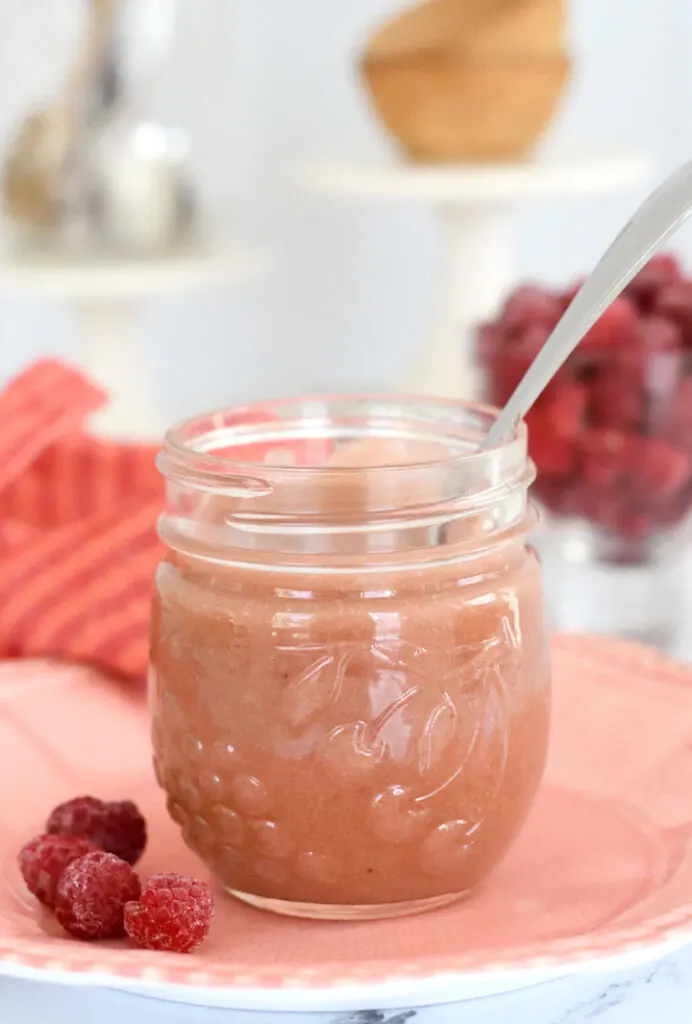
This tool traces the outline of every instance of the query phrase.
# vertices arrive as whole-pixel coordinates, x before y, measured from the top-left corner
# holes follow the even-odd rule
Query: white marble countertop
[[[247,1024],[401,1024],[408,1020],[423,1024],[587,1024],[594,1021],[605,1024],[688,1024],[692,1018],[692,951],[692,947],[676,955],[636,971],[605,976],[570,978],[516,993],[450,1006],[407,1011],[366,1011],[362,1013],[292,1014],[236,1013],[226,1010],[209,1010],[144,999],[108,990],[82,990],[0,979],[0,1021],[4,1024],[119,1024],[126,1020],[141,1024]]]

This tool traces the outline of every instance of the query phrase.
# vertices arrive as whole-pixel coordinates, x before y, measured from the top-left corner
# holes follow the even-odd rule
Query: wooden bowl
[[[367,58],[391,59],[426,50],[448,50],[475,56],[528,55],[553,55],[563,50],[567,35],[565,0],[424,0],[393,15],[370,36],[365,49]]]
[[[366,54],[361,63],[361,69],[375,109],[387,128],[412,158],[418,161],[432,163],[513,161],[525,157],[549,124],[556,110],[569,75],[570,60],[564,51],[551,55],[482,56],[438,50],[428,50],[387,58]]]

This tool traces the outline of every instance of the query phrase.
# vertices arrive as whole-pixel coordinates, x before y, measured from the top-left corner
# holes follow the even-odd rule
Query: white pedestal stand
[[[437,167],[408,164],[385,165],[319,162],[300,168],[300,181],[316,190],[359,199],[422,202],[432,205],[440,221],[443,251],[437,321],[431,336],[418,354],[401,385],[406,392],[466,399],[477,395],[471,328],[496,310],[499,301],[515,281],[512,241],[512,220],[518,201],[591,196],[625,189],[637,183],[648,168],[644,158],[626,155],[576,159],[544,159],[513,165]]]
[[[225,250],[200,247],[188,249],[161,259],[72,261],[43,254],[21,254],[8,259],[0,267],[0,293],[70,301],[74,313],[79,336],[78,362],[95,380],[107,387],[111,395],[110,406],[93,417],[90,427],[98,435],[132,439],[159,439],[166,425],[158,414],[155,383],[149,379],[142,351],[140,329],[142,311],[147,301],[159,297],[227,287],[261,273],[265,262],[261,256],[243,248]]]

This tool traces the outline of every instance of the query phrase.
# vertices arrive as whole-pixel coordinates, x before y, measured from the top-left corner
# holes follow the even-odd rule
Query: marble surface
[[[675,956],[635,971],[597,977],[574,977],[515,993],[451,1006],[399,1011],[366,1011],[359,1013],[332,1013],[311,1015],[250,1013],[203,1009],[149,1000],[108,990],[74,989],[0,978],[0,1021],[4,1024],[76,1024],[95,1020],[102,1024],[121,1024],[125,1019],[141,1024],[256,1024],[401,1024],[407,1021],[425,1024],[586,1024],[597,1020],[599,1024],[687,1024],[692,1018],[692,951],[691,947]]]

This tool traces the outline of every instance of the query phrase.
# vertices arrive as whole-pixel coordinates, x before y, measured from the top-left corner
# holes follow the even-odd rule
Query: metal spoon
[[[480,450],[492,449],[507,441],[521,420],[571,353],[606,309],[672,233],[676,231],[692,213],[692,161],[685,164],[668,178],[646,199],[625,226],[588,277],[527,371],[480,445]]]

